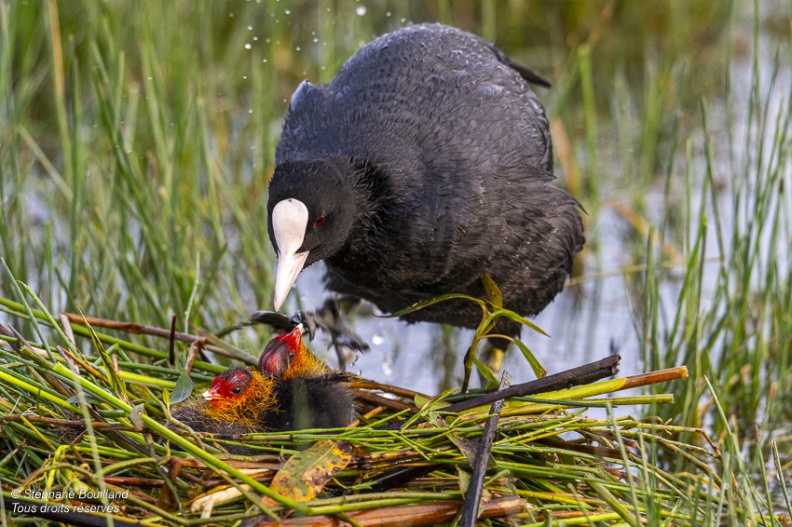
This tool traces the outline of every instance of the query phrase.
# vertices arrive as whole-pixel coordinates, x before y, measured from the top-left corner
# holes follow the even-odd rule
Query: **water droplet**
[[[292,12],[288,9],[287,9],[283,12],[287,15],[290,15],[291,13]]]
[[[253,27],[249,25],[248,27],[247,25],[247,29],[249,30],[252,30],[253,28]]]
[[[402,18],[400,19],[401,23],[405,23],[406,22],[406,18]]]
[[[262,60],[263,63],[267,63],[267,59],[266,58]]]
[[[359,16],[363,16],[365,15],[367,11],[367,7],[362,5],[356,8],[356,14]]]
[[[234,13],[233,12],[229,12],[229,17],[232,18],[234,17]]]
[[[243,75],[242,79],[243,78],[245,81],[247,79],[247,75]]]
[[[318,43],[319,41],[319,40],[316,36],[313,40],[314,43]]]
[[[296,46],[295,49],[297,51],[301,51],[301,47],[300,46]]]
[[[258,41],[258,38],[260,37],[254,36],[253,39],[254,41]]]
[[[250,114],[254,113],[253,112],[253,109],[249,109],[248,112]]]
[[[244,49],[248,49],[248,50],[252,48],[252,45],[250,43],[246,43],[244,47],[246,48]]]
[[[386,17],[390,17],[392,14],[390,11],[386,11]]]

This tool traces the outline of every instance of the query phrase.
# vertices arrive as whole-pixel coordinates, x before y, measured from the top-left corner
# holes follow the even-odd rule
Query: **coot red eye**
[[[314,224],[314,227],[318,227],[322,226],[325,222],[326,220],[326,216],[320,216],[322,217],[318,218]]]

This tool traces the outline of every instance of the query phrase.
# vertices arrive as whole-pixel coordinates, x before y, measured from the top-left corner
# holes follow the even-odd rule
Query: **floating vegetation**
[[[5,518],[32,517],[80,525],[103,525],[110,514],[115,525],[433,525],[455,522],[470,526],[481,520],[493,525],[783,525],[787,518],[775,516],[768,490],[757,489],[741,471],[738,447],[728,436],[717,445],[703,432],[650,418],[638,419],[619,415],[617,407],[673,403],[673,394],[621,395],[620,390],[663,383],[672,392],[674,380],[688,375],[684,367],[613,379],[619,358],[615,356],[526,383],[512,382],[506,372],[498,389],[464,394],[449,392],[433,397],[360,379],[350,383],[357,396],[358,421],[344,429],[232,435],[183,432],[170,415],[171,401],[184,399],[194,385],[206,384],[221,368],[207,361],[193,360],[187,373],[180,353],[174,354],[178,367],[171,365],[171,354],[107,334],[73,316],[53,317],[29,290],[37,308],[0,298],[0,306],[27,330],[24,336],[11,326],[0,327],[0,442],[3,446],[0,472]],[[685,460],[683,472],[664,468],[663,455]],[[258,454],[241,456],[225,453],[228,446],[242,444]]]

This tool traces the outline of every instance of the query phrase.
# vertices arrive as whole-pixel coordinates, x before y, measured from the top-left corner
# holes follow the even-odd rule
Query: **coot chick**
[[[218,435],[228,436],[267,431],[264,424],[270,414],[277,411],[275,383],[271,378],[246,368],[237,367],[228,369],[213,380],[211,387],[200,396],[194,396],[175,406],[172,412],[173,417],[196,432],[207,432]],[[223,445],[231,454],[255,454],[256,450],[234,445]]]
[[[538,314],[560,291],[585,240],[576,200],[552,184],[552,149],[548,123],[542,106],[527,82],[542,82],[537,73],[514,62],[493,45],[472,34],[436,23],[406,27],[377,38],[353,55],[327,86],[303,82],[293,95],[276,152],[276,168],[269,187],[268,233],[278,256],[274,304],[278,310],[301,270],[320,260],[326,261],[326,284],[329,290],[369,300],[386,312],[395,312],[413,303],[451,292],[487,298],[480,278],[487,272],[502,290],[504,307],[525,315]],[[474,328],[481,322],[481,310],[471,302],[452,299],[401,317],[410,322],[427,321]],[[518,323],[502,320],[496,330],[515,337],[520,332]]]
[[[281,379],[290,379],[295,377],[312,378],[319,377],[331,374],[332,370],[328,367],[326,363],[318,358],[305,347],[302,337],[305,330],[303,324],[298,324],[288,333],[276,336],[267,344],[259,359],[259,368],[262,373]]]
[[[354,397],[347,384],[351,379],[350,375],[332,370],[305,347],[302,341],[303,327],[300,323],[290,333],[278,336],[272,339],[261,355],[259,365],[261,372],[279,379],[279,385],[284,388],[278,392],[280,408],[292,408],[293,420],[287,426],[297,429],[313,427],[326,428],[345,426],[354,420]],[[292,418],[284,415],[285,420]]]

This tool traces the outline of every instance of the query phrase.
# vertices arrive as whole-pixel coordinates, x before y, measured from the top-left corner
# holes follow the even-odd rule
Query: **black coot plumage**
[[[505,307],[527,316],[540,312],[560,291],[585,238],[574,198],[553,185],[551,140],[545,111],[527,82],[544,82],[538,74],[513,62],[493,45],[472,34],[438,24],[409,26],[378,38],[353,55],[328,86],[303,82],[293,95],[276,153],[276,168],[269,187],[268,231],[279,258],[274,295],[277,310],[302,269],[321,259],[327,263],[326,284],[331,290],[369,300],[388,313],[449,292],[485,297],[481,276],[487,272],[501,289]],[[469,302],[458,300],[440,303],[402,317],[409,321],[429,321],[475,328],[481,321],[481,309]],[[516,336],[520,328],[515,322],[500,323],[499,331]]]

